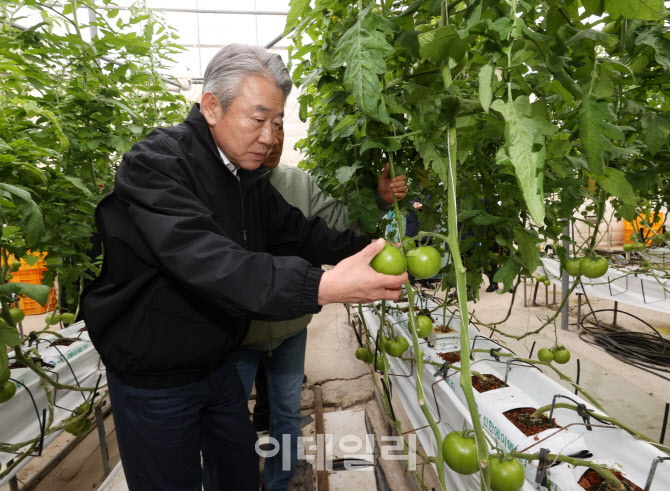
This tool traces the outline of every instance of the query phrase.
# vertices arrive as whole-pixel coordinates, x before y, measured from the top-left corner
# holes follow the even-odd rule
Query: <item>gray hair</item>
[[[234,99],[239,94],[239,90],[244,79],[250,76],[259,76],[273,82],[282,90],[285,102],[292,88],[292,82],[289,72],[280,56],[261,47],[238,44],[230,44],[221,49],[212,59],[209,63],[204,74],[203,93],[210,92],[218,99],[225,114]]]

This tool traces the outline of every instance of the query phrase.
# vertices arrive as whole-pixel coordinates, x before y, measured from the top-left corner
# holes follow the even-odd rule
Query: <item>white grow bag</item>
[[[574,401],[558,398],[556,402],[580,403],[596,414],[603,414],[590,403],[580,398],[541,372],[537,367],[520,362],[510,363],[508,371],[507,356],[497,361],[487,353],[474,353],[474,360],[471,364],[472,370],[484,374],[492,374],[504,381],[507,372],[507,387],[481,393],[473,390],[482,426],[490,437],[496,440],[499,447],[509,450],[515,449],[528,453],[539,453],[540,448],[546,448],[553,454],[569,455],[585,450],[594,454],[589,460],[620,471],[629,480],[644,489],[653,461],[664,454],[648,443],[638,440],[623,430],[591,420],[591,430],[587,429],[582,418],[573,410],[556,408],[552,416],[561,428],[549,429],[527,438],[503,413],[511,409],[526,407],[537,408],[551,404],[555,395],[567,396]],[[436,367],[424,364],[423,386],[426,403],[438,424],[443,437],[450,431],[460,431],[465,424],[472,429],[470,414],[459,382],[460,372],[447,373],[447,379],[435,378]],[[416,432],[428,455],[437,456],[432,432],[419,406],[416,389],[416,364],[388,356],[390,380],[414,428],[423,428]],[[446,320],[455,333],[437,335],[436,349],[432,348],[422,339],[419,344],[427,359],[442,363],[439,352],[460,351],[460,318],[447,316]],[[571,491],[584,491],[577,483],[587,468],[561,463],[549,469],[548,478],[552,490]],[[413,356],[413,345],[407,329],[408,314],[401,311],[407,304],[392,304],[386,319],[397,335],[404,335],[410,342],[410,347],[404,356]],[[446,484],[450,489],[478,490],[480,486],[479,474],[466,476],[453,472],[445,465]],[[670,461],[657,467],[650,491],[670,491]],[[470,341],[479,349],[494,349],[502,347],[469,326]],[[537,461],[523,462],[527,480],[522,490],[547,489],[535,483]],[[362,314],[372,336],[376,336],[380,325],[379,318],[373,309],[365,308]],[[432,310],[437,305],[429,300],[427,307]],[[433,315],[435,325],[443,321]],[[511,353],[503,347],[500,352]]]
[[[100,376],[99,388],[106,384],[105,369],[96,350],[91,342],[83,322],[79,322],[57,332],[64,337],[78,339],[68,346],[51,344],[57,337],[50,334],[39,338],[38,350],[44,362],[51,366],[42,367],[51,377],[60,383],[94,388]],[[43,410],[48,407],[44,390],[40,385],[40,378],[30,368],[17,368],[11,370],[11,379],[17,382],[17,391],[13,398],[0,406],[1,421],[0,430],[0,441],[10,444],[24,442],[40,435]],[[73,410],[84,402],[84,396],[89,396],[90,392],[83,392],[59,389],[52,389],[54,408],[53,426],[57,426],[71,416]],[[0,480],[0,486],[4,485],[24,466],[35,456],[31,456],[25,459],[6,476]],[[0,471],[5,471],[8,462],[19,456],[11,453],[0,452]],[[53,432],[45,437],[44,448],[62,432]],[[13,351],[10,355],[10,365],[13,361]]]

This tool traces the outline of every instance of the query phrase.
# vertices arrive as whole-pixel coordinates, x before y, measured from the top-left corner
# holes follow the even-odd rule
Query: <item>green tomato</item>
[[[417,247],[416,242],[411,238],[407,236],[403,236],[402,241],[401,239],[402,246],[406,252]]]
[[[3,373],[0,373],[0,386],[4,385],[9,379],[11,375],[11,370],[8,368],[7,367]]]
[[[25,317],[25,314],[23,310],[18,308],[11,308],[9,312],[11,317],[15,324],[17,324],[22,321]]]
[[[357,359],[366,363],[371,363],[372,361],[372,354],[368,348],[364,347],[360,347],[356,350],[355,355]]]
[[[490,473],[490,482],[492,491],[517,491],[521,489],[525,481],[524,469],[521,463],[516,459],[502,461],[494,456],[489,457]]]
[[[633,243],[627,243],[623,245],[623,248],[624,252],[631,252],[635,250],[636,250],[636,245]]]
[[[580,271],[582,275],[592,279],[601,277],[606,273],[609,266],[609,264],[606,258],[599,256],[594,259],[590,257],[585,257],[581,259],[580,266]]]
[[[375,369],[379,371],[383,371],[385,367],[384,359],[381,353],[378,353],[377,356],[375,363]]]
[[[63,313],[61,316],[61,320],[64,324],[69,325],[74,323],[75,321],[75,314],[73,313]]]
[[[21,267],[21,263],[17,261],[18,262],[13,262],[10,267],[10,271],[13,272],[17,272],[19,271]]]
[[[565,263],[565,271],[571,276],[577,277],[581,275],[580,269],[581,259],[583,258],[568,258]]]
[[[651,239],[652,244],[657,245],[663,244],[664,240],[663,236],[659,235],[653,235]]]
[[[670,231],[665,231],[663,234],[663,235],[665,239],[669,239],[670,241]]]
[[[409,347],[409,341],[403,336],[401,336],[397,339],[400,344],[401,344],[403,348],[402,353],[404,353]]]
[[[418,279],[425,279],[433,277],[439,272],[441,264],[441,257],[439,252],[433,246],[422,246],[408,251],[406,256],[407,260],[407,268],[410,274],[411,274]]]
[[[554,361],[558,364],[565,364],[569,361],[571,356],[570,351],[566,348],[562,347],[558,347],[553,350],[554,357]]]
[[[425,338],[431,333],[433,329],[433,325],[432,321],[430,317],[424,315],[416,316],[416,325],[417,337],[421,338]]]
[[[479,469],[479,460],[477,452],[475,440],[473,437],[465,436],[460,432],[454,431],[446,435],[443,441],[442,448],[445,462],[450,469],[460,474],[469,475],[476,473]]]
[[[386,346],[386,350],[387,352],[390,356],[397,357],[401,356],[404,350],[402,345],[396,340],[390,340]]]
[[[17,389],[15,384],[8,380],[1,385],[0,386],[0,404],[4,403],[10,400],[15,394]]]
[[[542,282],[545,286],[549,286],[551,285],[551,281],[548,279],[543,280]]]
[[[535,278],[536,281],[540,283],[546,280],[547,279],[546,276],[542,275],[537,275]]]
[[[61,320],[61,315],[54,312],[50,317],[47,317],[47,324],[50,325],[54,325],[58,324]]]
[[[541,361],[546,362],[550,362],[554,359],[554,355],[552,351],[546,348],[541,348],[538,352],[538,359]]]
[[[407,270],[407,262],[401,251],[387,243],[382,251],[372,259],[370,266],[378,273],[389,275],[400,275]]]

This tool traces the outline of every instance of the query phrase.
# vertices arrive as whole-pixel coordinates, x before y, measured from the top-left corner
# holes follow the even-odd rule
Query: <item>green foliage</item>
[[[119,16],[119,10],[106,9],[85,1],[90,13],[84,17],[72,1],[61,8],[46,2],[0,0],[0,70],[3,82],[0,89],[0,215],[5,226],[0,243],[3,266],[9,256],[31,258],[26,251],[47,251],[45,283],[52,285],[56,274],[66,293],[66,300],[73,310],[77,303],[81,278],[91,278],[96,270],[95,259],[87,256],[94,225],[93,212],[98,202],[113,185],[115,164],[126,150],[155,126],[172,124],[182,118],[187,109],[184,99],[168,91],[168,85],[161,75],[166,60],[180,49],[174,43],[175,35],[156,14],[140,4],[131,7],[129,15]],[[7,292],[22,293],[42,303],[46,302],[47,287],[30,288],[16,283],[6,284],[6,272],[4,268],[0,280],[0,298],[3,302],[12,300]],[[30,27],[23,26],[24,18],[37,15],[42,21]]]
[[[539,261],[538,243],[559,239],[557,233],[585,202],[611,199],[618,214],[631,220],[642,203],[652,210],[669,204],[670,149],[669,32],[662,0],[551,1],[481,0],[470,2],[445,2],[400,0],[381,3],[381,13],[373,13],[374,2],[316,1],[315,5],[292,0],[286,32],[295,28],[290,56],[295,83],[302,88],[300,118],[310,118],[309,136],[297,146],[307,153],[302,164],[327,192],[347,203],[354,217],[364,217],[370,201],[364,196],[391,157],[408,177],[410,198],[421,198],[426,206],[419,214],[422,230],[447,229],[448,162],[455,162],[460,248],[469,283],[474,289],[490,269],[489,250],[504,248],[496,278],[508,288],[520,272],[531,273]],[[445,272],[444,287],[454,286],[454,271]],[[401,203],[401,212],[411,211],[410,203]],[[587,186],[589,178],[596,182],[596,190]]]

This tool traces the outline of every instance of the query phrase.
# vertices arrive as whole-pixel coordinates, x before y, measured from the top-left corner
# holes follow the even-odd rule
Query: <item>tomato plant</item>
[[[546,348],[541,348],[538,352],[538,359],[541,361],[547,362],[551,362],[554,358],[554,353],[550,350]]]
[[[556,347],[553,349],[554,361],[559,364],[563,364],[567,363],[570,359],[571,355],[569,349],[562,347]]]
[[[432,332],[433,328],[433,324],[432,320],[429,316],[421,315],[416,317],[416,327],[417,337],[421,338],[425,338]]]
[[[389,275],[399,275],[403,273],[407,270],[407,262],[404,256],[400,250],[390,244],[387,243],[382,251],[373,258],[370,265],[373,269],[379,273]]]
[[[516,459],[506,460],[502,460],[492,455],[489,459],[490,471],[490,482],[492,491],[517,491],[521,489],[525,481],[524,469],[522,464]]]
[[[594,257],[583,257],[580,263],[580,273],[588,278],[594,279],[602,276],[608,271],[609,264],[606,258],[600,256]]]
[[[465,436],[460,432],[453,431],[447,434],[443,441],[442,447],[445,461],[449,468],[460,474],[468,475],[473,474],[479,470],[479,460],[476,448],[476,443],[474,438],[470,436]]]
[[[407,260],[407,268],[410,274],[411,274],[418,279],[426,279],[434,276],[439,272],[441,264],[441,257],[437,249],[431,246],[421,246],[407,252],[406,256]]]

